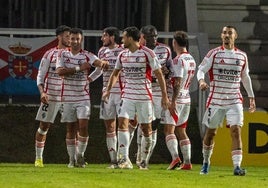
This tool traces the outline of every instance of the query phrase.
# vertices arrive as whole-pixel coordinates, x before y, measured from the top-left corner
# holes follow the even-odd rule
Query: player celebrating
[[[116,118],[119,111],[121,100],[121,92],[123,88],[122,76],[120,75],[118,80],[113,88],[111,89],[109,99],[107,103],[102,102],[100,108],[100,118],[105,120],[104,121],[106,129],[106,142],[111,161],[109,168],[117,168],[117,145],[116,122]],[[108,81],[111,74],[115,66],[116,59],[118,55],[123,49],[123,47],[119,45],[120,34],[119,30],[115,27],[108,27],[103,30],[103,33],[101,39],[103,43],[103,47],[98,51],[98,57],[101,59],[109,62],[109,69],[105,71],[101,71],[98,76],[99,70],[100,69],[96,69],[89,77],[90,80],[93,80],[101,74],[103,74],[103,92],[105,92]]]
[[[145,46],[153,50],[155,53],[161,65],[162,73],[163,73],[166,80],[168,80],[168,79],[170,72],[169,68],[171,64],[172,61],[170,48],[166,45],[157,42],[157,30],[154,26],[150,25],[149,25],[142,27],[140,31],[141,31],[140,44]],[[147,163],[149,163],[149,161],[155,147],[157,140],[157,127],[159,126],[160,122],[162,108],[161,105],[161,95],[162,95],[160,86],[154,74],[153,73],[152,90],[153,98],[154,114],[156,119],[152,122],[152,147],[147,159]],[[137,143],[138,147],[136,163],[138,167],[141,162],[141,154],[140,150],[141,146],[142,132],[140,128],[138,128],[137,135]]]
[[[66,48],[70,47],[70,27],[64,25],[60,25],[56,30],[56,34],[58,41],[58,46],[47,51],[42,58],[39,68],[37,79],[37,84],[40,94],[41,104],[37,113],[36,120],[40,121],[40,124],[35,136],[35,149],[36,153],[35,164],[36,167],[44,167],[43,162],[43,153],[45,145],[46,137],[48,131],[50,127],[54,122],[56,116],[61,106],[60,91],[61,93],[61,79],[55,71],[56,67],[56,60],[58,55],[58,51]]]
[[[172,68],[172,76],[168,91],[171,97],[171,105],[169,109],[163,114],[161,123],[165,124],[164,130],[166,138],[166,144],[169,151],[172,157],[172,161],[167,169],[170,170],[175,169],[181,162],[178,151],[178,143],[177,136],[179,140],[179,144],[183,157],[183,163],[179,168],[183,170],[188,170],[192,169],[191,160],[191,143],[187,135],[186,131],[187,123],[190,111],[191,100],[189,90],[190,85],[195,73],[196,65],[194,58],[189,54],[187,50],[188,46],[188,37],[186,33],[182,31],[176,31],[173,37],[173,48],[177,56],[173,59]]]
[[[63,77],[62,87],[61,98],[63,102],[63,109],[61,122],[78,122],[79,128],[78,137],[77,135],[78,140],[77,163],[78,167],[85,167],[84,155],[88,142],[88,122],[90,114],[90,104],[89,85],[88,78],[89,68],[92,66],[105,68],[108,64],[108,62],[99,60],[95,55],[86,51],[81,49],[83,38],[83,33],[81,29],[77,28],[73,28],[70,32],[71,44],[71,50],[64,50],[60,52],[56,65],[57,70],[56,70],[59,75]],[[75,139],[76,135],[76,131],[71,131],[69,139]],[[72,152],[68,152],[70,159],[74,159],[75,151],[75,147]],[[73,127],[73,130],[76,130],[76,127]]]
[[[124,29],[122,41],[126,49],[120,53],[117,59],[114,71],[110,77],[105,93],[103,95],[103,100],[107,100],[111,90],[117,80],[121,70],[123,70],[125,78],[125,86],[123,91],[121,108],[118,116],[119,118],[118,136],[119,154],[121,157],[119,164],[119,168],[131,168],[129,162],[129,134],[128,127],[130,119],[134,119],[134,116],[137,115],[138,122],[140,123],[144,136],[141,142],[141,149],[142,153],[141,157],[142,161],[139,169],[148,169],[146,160],[152,144],[152,135],[151,123],[153,119],[152,92],[151,82],[152,78],[151,73],[153,71],[157,78],[162,92],[162,104],[164,108],[168,108],[169,102],[167,97],[166,86],[161,70],[161,66],[156,57],[154,52],[146,47],[144,47],[139,44],[140,32],[136,27],[129,27]]]
[[[197,77],[200,89],[204,90],[209,87],[204,78],[205,73],[209,71],[210,81],[210,92],[207,101],[207,108],[203,118],[203,124],[207,127],[203,141],[203,165],[200,174],[207,174],[209,170],[210,160],[214,145],[214,137],[216,134],[217,129],[222,123],[225,116],[226,116],[227,124],[230,128],[230,132],[232,140],[232,158],[234,169],[233,174],[242,176],[246,174],[246,171],[240,167],[242,160],[242,149],[241,128],[243,125],[243,113],[242,96],[240,92],[240,82],[242,81],[244,87],[249,97],[250,106],[249,111],[253,113],[256,109],[254,95],[252,88],[251,80],[249,74],[247,54],[235,47],[235,41],[237,38],[237,31],[235,27],[231,26],[224,26],[221,33],[222,46],[210,50],[201,63],[198,68]]]

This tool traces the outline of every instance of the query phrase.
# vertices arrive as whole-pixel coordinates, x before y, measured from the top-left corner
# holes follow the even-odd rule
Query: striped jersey
[[[174,78],[179,77],[181,78],[181,82],[180,86],[179,95],[177,101],[177,103],[183,104],[187,104],[191,102],[191,100],[189,90],[190,85],[193,78],[195,74],[196,67],[196,63],[194,59],[188,52],[185,52],[181,54],[176,56],[173,60],[172,65],[172,71],[171,80],[168,84],[168,93],[170,97],[172,99]]]
[[[56,61],[58,54],[59,49],[56,47],[46,51],[46,52],[42,58],[39,67],[37,78],[37,86],[41,84],[45,85],[44,86],[44,91],[47,95],[48,96],[48,100],[54,102],[60,102],[61,100],[60,96],[61,90],[61,86],[62,80],[56,72]]]
[[[163,76],[164,76],[166,80],[169,78],[170,74],[170,68],[172,61],[171,52],[170,48],[166,45],[165,44],[157,43],[156,47],[153,50],[155,53],[161,65],[162,69]],[[153,81],[152,86],[153,96],[156,97],[161,97],[162,95],[161,89],[158,82],[157,81],[153,73]],[[167,72],[163,70],[168,70],[168,72]]]
[[[246,53],[236,48],[232,50],[225,49],[222,45],[209,51],[205,58],[199,66],[199,70],[205,73],[209,71],[210,85],[210,91],[207,102],[207,106],[211,104],[219,107],[224,106],[235,104],[242,103],[242,96],[240,90],[241,75],[248,75],[249,73],[247,56]]]
[[[124,48],[122,46],[118,46],[118,47],[111,49],[107,47],[103,47],[99,50],[98,55],[99,58],[101,59],[109,62],[109,68],[108,70],[103,72],[103,91],[104,91],[108,83],[110,75],[111,75],[115,67],[115,65],[117,57],[122,50],[123,52]],[[123,88],[123,81],[122,74],[120,74],[119,78],[116,83],[110,91],[110,93],[122,94],[121,93],[121,92]]]
[[[64,77],[62,84],[62,88],[61,97],[62,101],[68,103],[73,103],[88,100],[90,99],[89,84],[88,80],[87,78],[90,70],[84,70],[86,71],[75,72],[77,73],[71,75],[65,76]],[[94,62],[94,61],[98,59],[95,55],[89,52],[84,50],[80,50],[79,54],[73,55],[70,50],[62,50],[64,51],[60,51],[56,65],[57,68],[61,67],[72,68],[80,65],[86,62],[90,63],[91,66]]]
[[[157,69],[162,68],[154,52],[150,49],[144,46],[140,46],[135,52],[132,52],[127,49],[123,50],[119,55],[116,62],[115,69],[122,69],[125,79],[125,86],[122,94],[122,98],[140,101],[145,101],[152,100],[152,72]]]

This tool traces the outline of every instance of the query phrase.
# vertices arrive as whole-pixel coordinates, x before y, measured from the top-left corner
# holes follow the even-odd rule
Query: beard
[[[113,43],[109,40],[107,43],[103,43],[103,46],[107,47],[111,45]]]
[[[62,45],[66,47],[70,47],[71,46],[70,43],[69,43],[62,41]]]

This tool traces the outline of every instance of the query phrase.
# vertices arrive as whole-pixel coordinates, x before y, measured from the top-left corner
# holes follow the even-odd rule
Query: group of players
[[[129,158],[129,146],[137,127],[137,142],[138,146],[136,164],[141,169],[148,169],[149,160],[156,144],[157,136],[157,128],[160,124],[164,124],[165,142],[172,157],[172,161],[167,169],[172,170],[178,168],[184,170],[192,170],[191,157],[191,143],[186,131],[191,102],[189,88],[196,71],[196,63],[193,57],[188,53],[188,37],[185,31],[175,31],[172,46],[176,56],[173,60],[169,46],[157,42],[157,29],[151,25],[144,26],[139,30],[135,27],[128,27],[123,30],[122,37],[122,44],[120,44],[120,31],[115,27],[104,28],[101,39],[104,45],[100,49],[97,56],[87,51],[82,49],[83,33],[80,28],[70,28],[63,25],[56,28],[56,35],[58,39],[58,46],[46,52],[41,61],[37,78],[37,84],[40,92],[41,102],[36,118],[40,123],[35,139],[36,156],[35,167],[43,167],[43,153],[48,129],[54,121],[59,110],[61,114],[61,122],[66,123],[67,128],[66,143],[69,159],[68,167],[85,167],[84,154],[86,150],[88,139],[88,122],[90,114],[90,106],[89,83],[103,75],[103,93],[100,108],[100,118],[104,120],[106,131],[106,142],[111,161],[109,168],[121,168],[132,169],[133,166]],[[200,174],[207,174],[210,166],[210,158],[212,153],[216,131],[225,116],[230,127],[232,140],[232,156],[234,167],[234,175],[245,175],[245,170],[241,168],[242,154],[241,128],[243,124],[243,112],[242,97],[239,89],[241,79],[250,99],[250,111],[254,112],[256,107],[250,79],[246,54],[234,47],[234,42],[237,37],[237,30],[231,26],[225,26],[222,31],[221,37],[223,42],[222,46],[210,51],[199,66],[197,77],[201,89],[206,90],[208,86],[204,79],[206,71],[210,73],[210,93],[207,103],[207,108],[203,121],[207,128],[203,143],[203,153],[204,161]],[[235,70],[236,75],[226,75],[237,79],[229,80],[224,80],[225,69]],[[183,160],[179,158],[178,145],[182,154]],[[96,68],[90,75],[90,67]]]

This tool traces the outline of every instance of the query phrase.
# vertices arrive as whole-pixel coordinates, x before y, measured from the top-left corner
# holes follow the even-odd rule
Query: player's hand
[[[162,108],[166,110],[167,108],[168,110],[170,106],[170,102],[168,98],[167,97],[163,97],[162,95],[161,105],[162,103]]]
[[[172,102],[169,107],[170,114],[173,116],[173,115],[177,114],[176,111],[177,113],[176,108],[176,103],[174,102]]]
[[[199,86],[201,90],[205,90],[209,88],[208,84],[202,79],[200,79],[199,82]]]
[[[255,100],[253,97],[250,97],[249,100],[250,103],[249,112],[252,113],[256,111],[256,107]]]
[[[102,61],[101,68],[103,71],[107,71],[109,68],[109,62],[108,61],[100,60]]]
[[[89,62],[86,62],[80,65],[80,71],[84,71],[85,70],[90,69],[91,66],[90,66]]]
[[[48,97],[46,93],[42,92],[41,96],[40,97],[41,102],[45,104],[48,104]]]
[[[101,101],[106,103],[107,104],[109,99],[110,93],[109,91],[104,91],[103,95],[102,93],[102,97]]]

